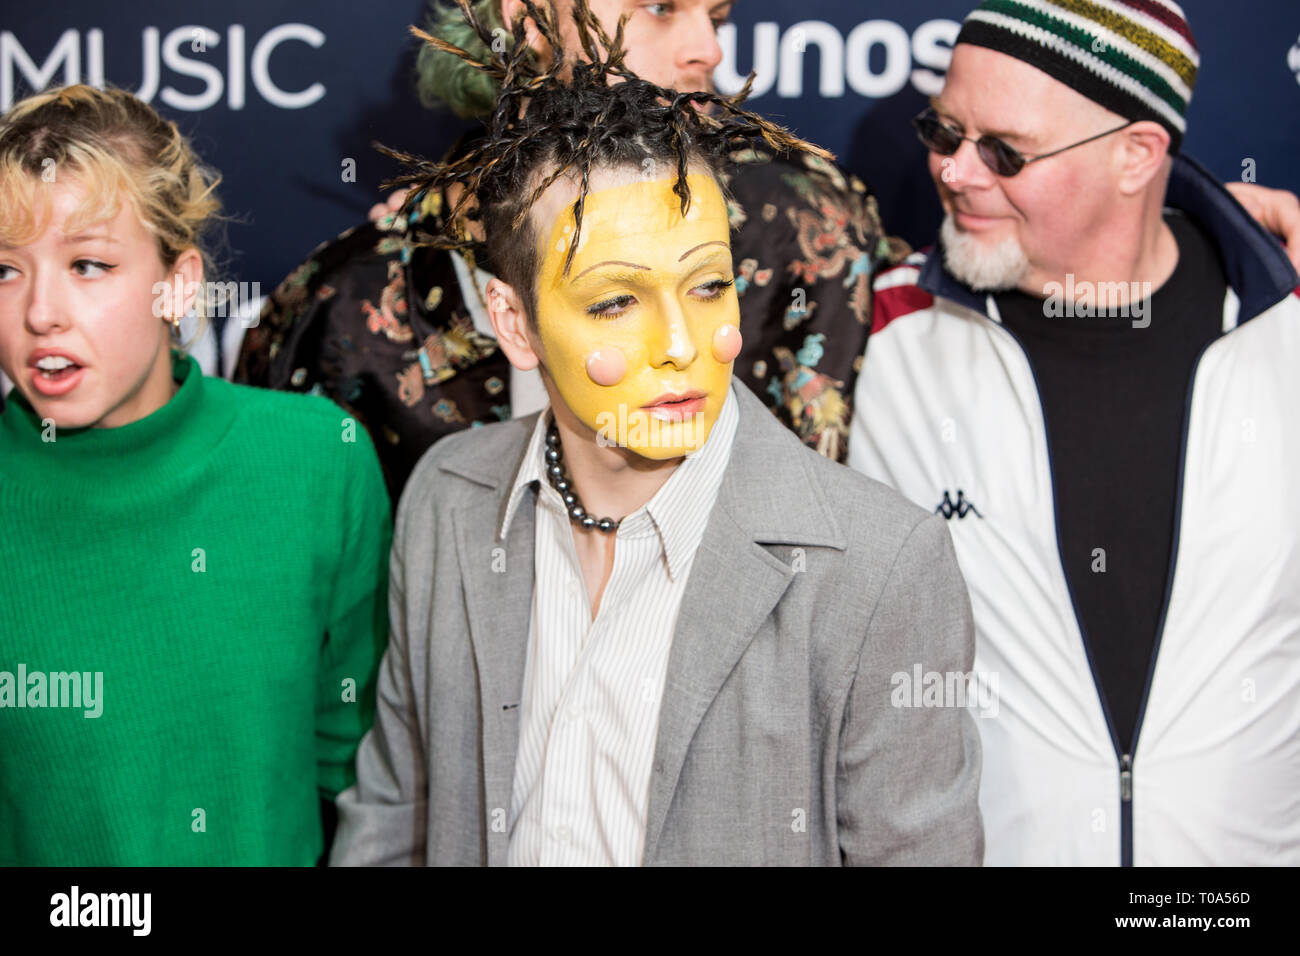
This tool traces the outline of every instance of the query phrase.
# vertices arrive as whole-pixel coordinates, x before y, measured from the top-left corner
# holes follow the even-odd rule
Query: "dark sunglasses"
[[[986,166],[999,176],[1008,177],[1016,175],[1028,164],[1054,156],[1120,131],[1132,125],[1136,120],[1049,153],[1028,157],[996,137],[986,135],[976,139],[964,136],[956,129],[942,122],[933,108],[927,108],[911,121],[922,144],[931,151],[942,156],[950,156],[956,153],[964,141],[974,142],[979,156]]]

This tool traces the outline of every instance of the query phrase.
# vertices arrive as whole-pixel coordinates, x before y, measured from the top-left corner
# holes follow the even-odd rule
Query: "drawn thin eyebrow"
[[[712,240],[700,244],[684,253],[680,256],[678,261],[680,262],[684,260],[693,253],[699,249],[711,245],[717,245],[728,246],[727,242],[720,240]]]
[[[608,260],[593,265],[584,270],[576,276],[570,281],[575,281],[594,269],[607,265],[620,265],[643,270],[649,271],[650,267],[629,262],[617,260]]]

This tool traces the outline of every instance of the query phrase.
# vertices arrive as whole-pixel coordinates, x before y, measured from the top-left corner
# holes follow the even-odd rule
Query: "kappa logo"
[[[969,501],[965,499],[963,490],[959,488],[957,492],[957,497],[954,503],[948,490],[944,491],[942,500],[934,510],[934,514],[942,514],[946,520],[952,520],[955,516],[959,519],[964,519],[970,514],[983,519],[982,513]]]

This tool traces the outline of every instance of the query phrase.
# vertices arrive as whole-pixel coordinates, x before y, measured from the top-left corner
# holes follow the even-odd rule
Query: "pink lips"
[[[702,412],[706,395],[698,390],[680,394],[664,394],[642,407],[655,418],[665,421],[679,421]]]
[[[42,348],[35,351],[30,355],[27,364],[33,389],[44,397],[57,397],[72,391],[82,380],[86,370],[84,362],[75,355],[63,349]],[[47,377],[37,366],[37,362],[46,357],[63,357],[74,364],[59,372],[53,377]]]

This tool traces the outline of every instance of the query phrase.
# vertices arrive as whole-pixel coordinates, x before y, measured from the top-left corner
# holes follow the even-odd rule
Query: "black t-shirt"
[[[1200,352],[1220,334],[1227,281],[1217,248],[1190,218],[1171,212],[1165,218],[1177,242],[1180,260],[1168,281],[1138,306],[1106,312],[1100,307],[1115,302],[1095,289],[1096,316],[1016,291],[996,296],[1003,323],[1022,342],[1034,370],[1047,426],[1061,552],[1093,667],[1122,749],[1130,751],[1162,613],[1172,552],[1181,450],[1191,378]]]

